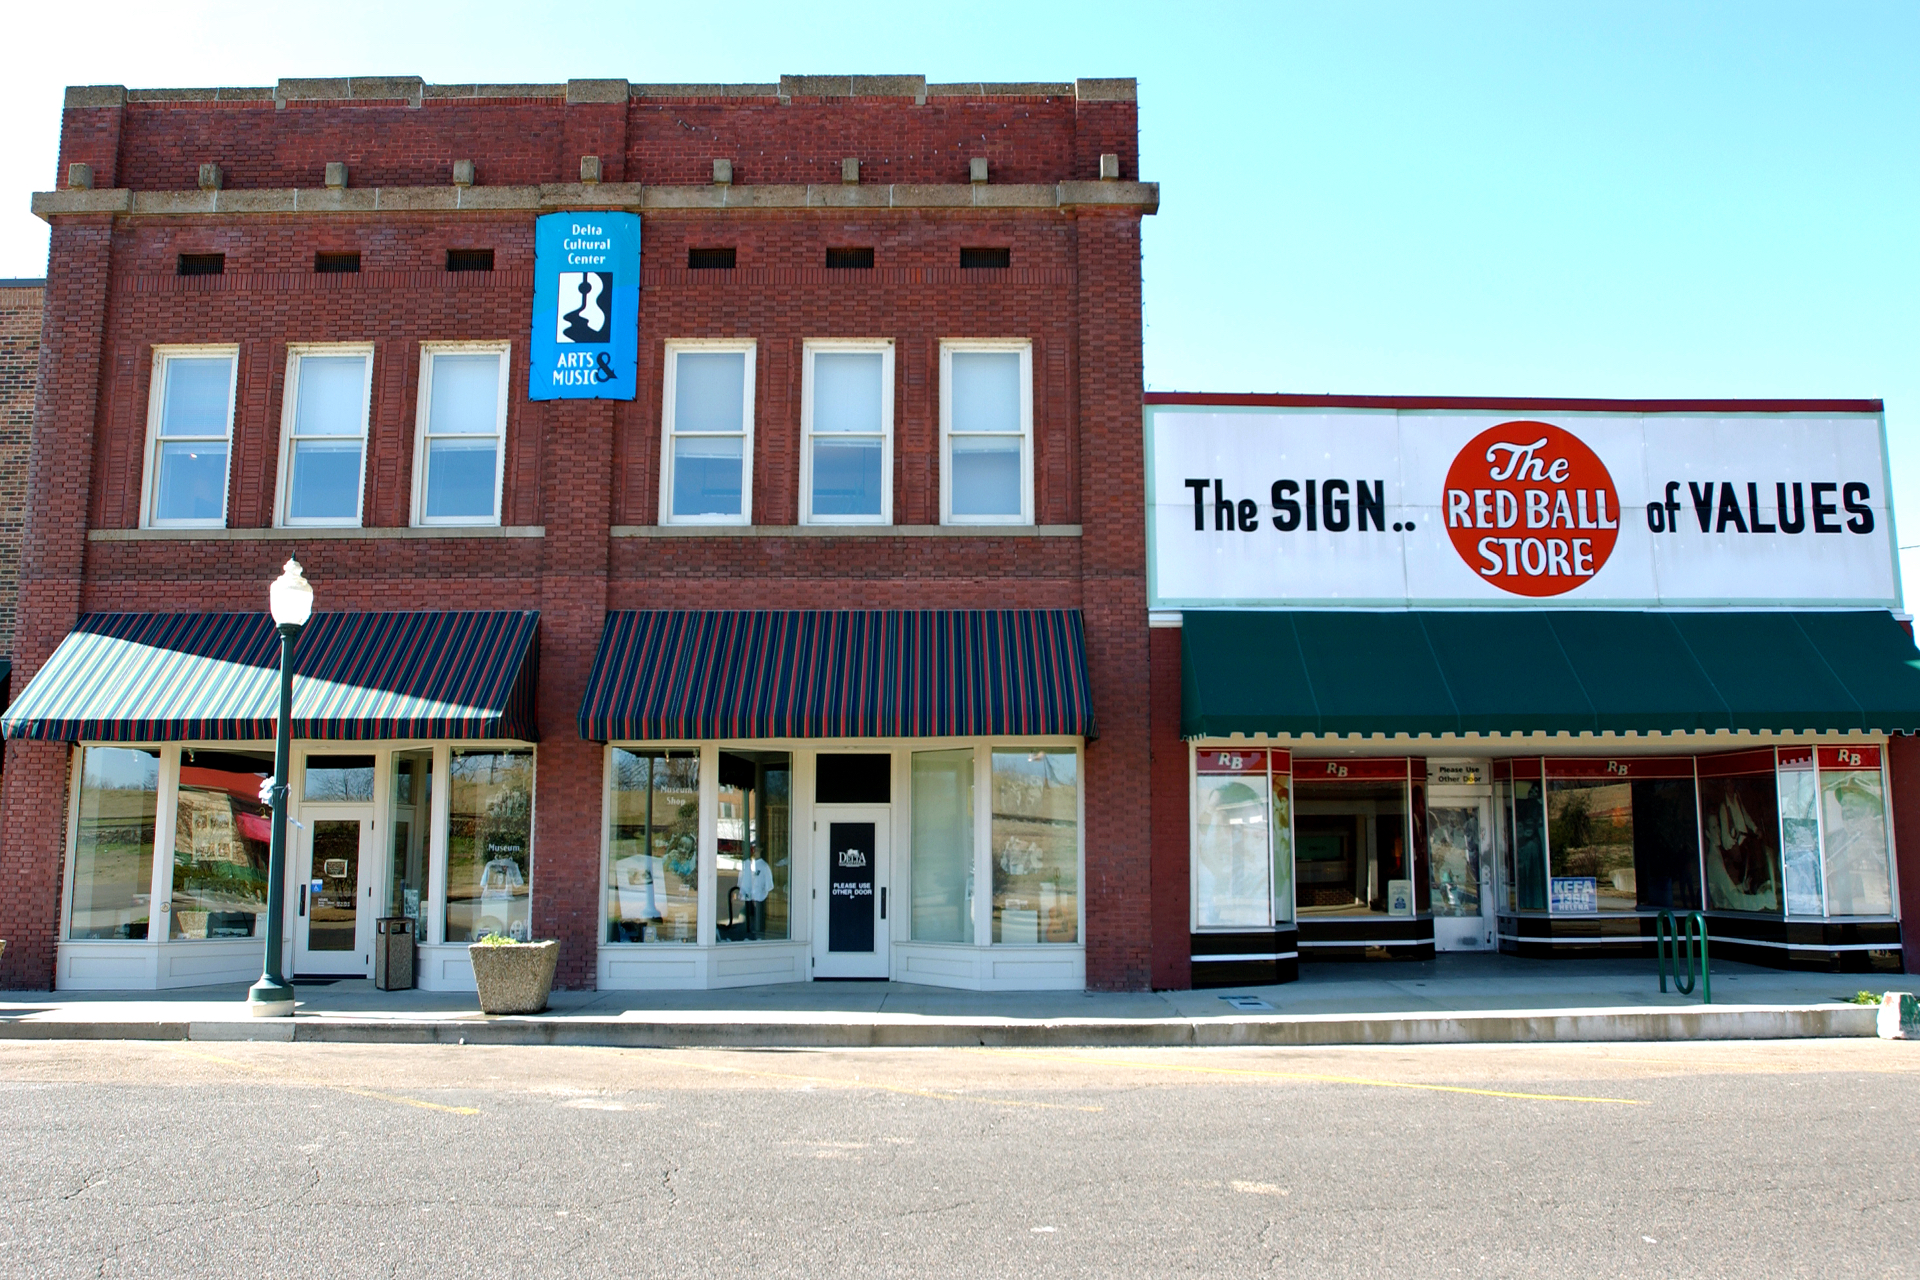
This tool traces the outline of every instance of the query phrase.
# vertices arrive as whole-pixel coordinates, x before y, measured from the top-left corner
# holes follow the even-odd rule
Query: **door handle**
[[[880,918],[884,921],[887,917],[887,888],[883,886],[880,892]]]
[[[307,904],[308,886],[303,883],[300,887],[300,899],[298,913],[300,917],[305,917]]]

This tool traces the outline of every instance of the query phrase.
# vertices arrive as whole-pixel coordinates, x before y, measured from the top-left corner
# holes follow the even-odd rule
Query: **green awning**
[[[1920,651],[1905,628],[1887,612],[1488,611],[1359,611],[1185,612],[1183,620],[1182,734],[1199,737],[1262,733],[1287,734],[1761,730],[1832,732],[1920,731]]]

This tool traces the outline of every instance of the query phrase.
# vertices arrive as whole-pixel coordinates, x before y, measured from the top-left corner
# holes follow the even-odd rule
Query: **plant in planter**
[[[468,947],[482,1012],[493,1015],[538,1013],[546,1008],[554,977],[558,951],[558,941],[520,942],[499,933],[489,933]]]

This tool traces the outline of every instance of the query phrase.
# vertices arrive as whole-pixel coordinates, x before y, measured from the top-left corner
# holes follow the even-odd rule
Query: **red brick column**
[[[1139,221],[1135,211],[1118,214],[1083,210],[1076,220],[1079,324],[1078,377],[1082,526],[1082,604],[1098,739],[1086,749],[1086,847],[1087,983],[1092,989],[1141,990],[1151,987],[1152,969],[1148,628],[1145,590],[1143,396]]]
[[[22,552],[19,620],[13,655],[13,688],[20,691],[78,619],[85,559],[102,343],[106,325],[112,234],[111,217],[61,218],[53,228],[36,397],[36,414],[28,465],[28,511]],[[0,907],[0,936],[8,943],[0,964],[0,987],[41,990],[52,986],[66,828],[67,746],[9,740],[0,803]]]
[[[1920,737],[1895,733],[1889,740],[1889,773],[1892,828],[1905,972],[1920,973]]]
[[[1182,681],[1181,654],[1182,631],[1176,627],[1150,631],[1151,681],[1150,710],[1151,725],[1152,883],[1152,984],[1155,989],[1178,990],[1191,987],[1189,760],[1187,746],[1180,733]]]
[[[555,983],[560,988],[591,988],[595,982],[602,803],[602,747],[579,738],[576,718],[606,611],[614,423],[624,405],[592,401],[557,401],[525,406],[523,418],[544,435],[542,501],[546,533],[541,584],[540,675],[537,702],[539,730],[533,887],[535,936],[562,942]]]

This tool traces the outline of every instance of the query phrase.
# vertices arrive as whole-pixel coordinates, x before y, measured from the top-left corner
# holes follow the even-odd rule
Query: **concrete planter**
[[[469,951],[481,1009],[486,1014],[529,1014],[541,1012],[547,1005],[556,968],[558,943],[552,940],[532,943],[490,944],[471,944]]]

